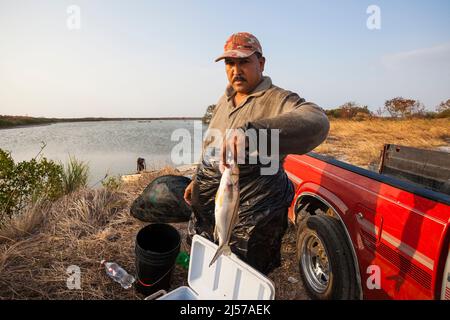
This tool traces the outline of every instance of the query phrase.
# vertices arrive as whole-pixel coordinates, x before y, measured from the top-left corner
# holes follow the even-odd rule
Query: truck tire
[[[344,231],[338,220],[330,216],[318,215],[312,215],[303,220],[298,229],[297,242],[297,258],[299,265],[300,273],[305,287],[312,298],[321,300],[340,299],[345,300],[354,299],[358,299],[359,293],[352,254]]]

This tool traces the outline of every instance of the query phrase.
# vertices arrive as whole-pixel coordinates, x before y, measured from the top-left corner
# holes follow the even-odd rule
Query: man
[[[302,154],[310,151],[324,141],[329,131],[329,122],[323,110],[313,103],[307,102],[296,94],[273,85],[270,78],[263,75],[265,61],[259,41],[251,34],[243,32],[231,35],[224,46],[224,53],[216,61],[225,60],[225,68],[229,84],[225,92],[216,105],[203,145],[202,160],[192,181],[185,191],[185,199],[191,206],[193,212],[189,226],[189,236],[199,234],[212,240],[214,227],[214,199],[221,177],[220,168],[214,160],[218,154],[210,151],[219,149],[219,159],[225,160],[224,146],[237,144],[238,154],[244,152],[246,161],[255,150],[258,157],[257,163],[239,164],[240,172],[239,182],[240,188],[239,222],[233,230],[230,244],[233,252],[253,267],[266,274],[280,265],[280,257],[281,241],[287,227],[287,211],[293,199],[294,190],[282,167],[283,160],[288,153]],[[248,139],[234,139],[236,135],[242,137],[242,133],[226,134],[227,129],[239,129],[245,133],[251,130],[263,131],[271,142],[275,136],[278,141],[279,151],[272,159],[278,160],[276,170],[271,174],[261,174],[263,167],[260,147],[263,140],[258,139],[256,150],[250,148]],[[217,132],[221,133],[225,139],[217,138]],[[276,136],[272,134],[273,130],[278,130]]]
[[[146,168],[146,166],[145,159],[140,157],[137,160],[137,171],[138,173],[145,170]]]

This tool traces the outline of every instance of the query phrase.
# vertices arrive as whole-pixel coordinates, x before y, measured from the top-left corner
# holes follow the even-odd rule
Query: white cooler
[[[273,300],[275,296],[275,289],[272,281],[261,273],[241,260],[233,253],[229,256],[221,255],[211,267],[208,266],[218,247],[216,244],[196,234],[192,240],[188,279],[189,286],[182,286],[158,298],[157,300],[262,300]],[[157,293],[146,298],[156,297]]]

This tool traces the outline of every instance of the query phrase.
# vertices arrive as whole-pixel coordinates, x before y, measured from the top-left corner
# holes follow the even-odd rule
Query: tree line
[[[386,117],[402,119],[403,118],[450,118],[450,99],[443,101],[438,105],[436,106],[434,111],[427,111],[425,105],[418,100],[411,99],[400,97],[395,97],[395,98],[385,101],[384,106],[379,108],[374,112],[370,111],[367,105],[361,105],[355,102],[347,102],[340,106],[334,109],[329,109],[325,110],[327,115],[332,118],[337,118],[361,120],[377,117]],[[215,104],[208,106],[205,114],[201,120],[205,123],[209,123],[212,117],[215,108]]]

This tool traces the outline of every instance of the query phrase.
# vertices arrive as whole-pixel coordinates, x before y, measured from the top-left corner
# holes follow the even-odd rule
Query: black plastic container
[[[137,279],[135,285],[136,291],[147,296],[161,289],[168,290],[170,287],[172,272],[175,266],[176,259],[179,253],[180,249],[181,238],[179,233],[175,228],[168,224],[157,223],[148,225],[140,230],[136,237],[135,253],[136,255],[136,267]]]

